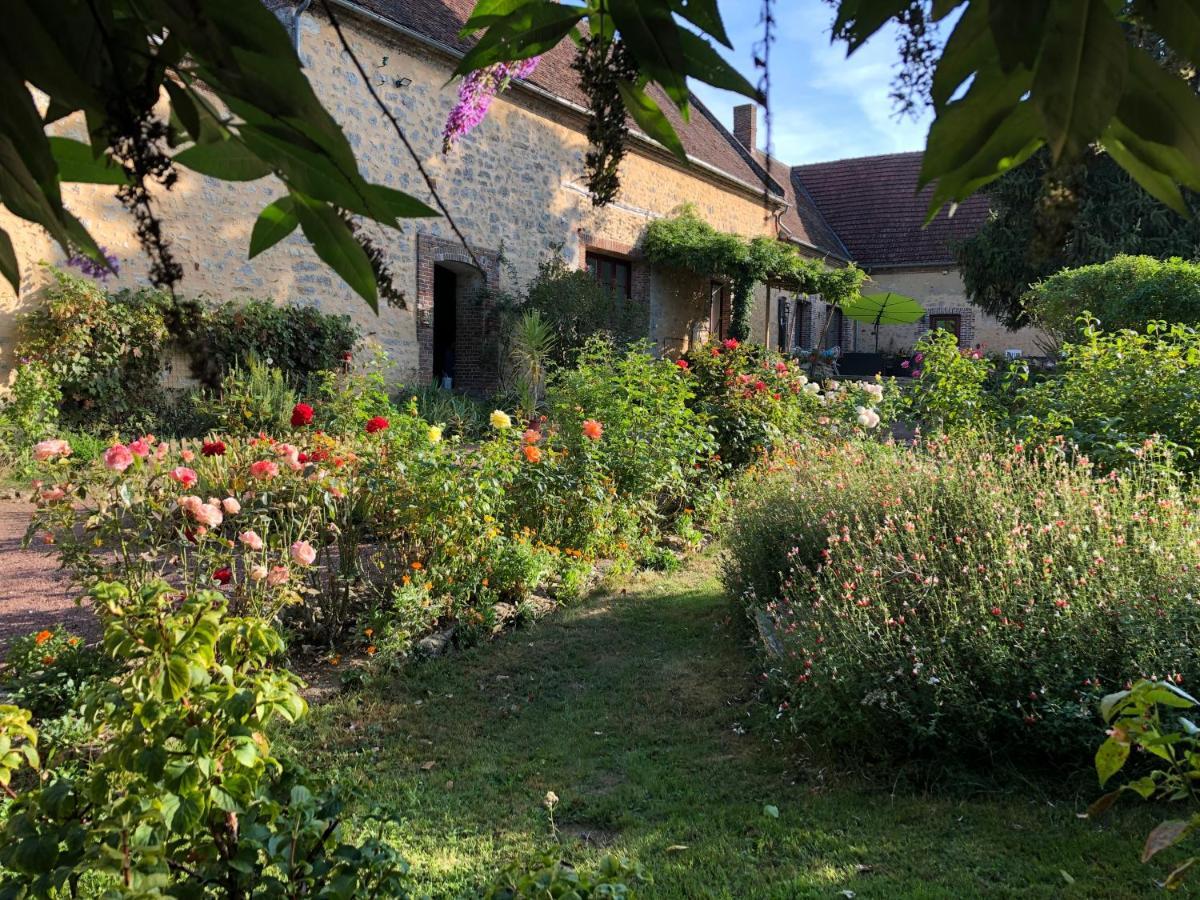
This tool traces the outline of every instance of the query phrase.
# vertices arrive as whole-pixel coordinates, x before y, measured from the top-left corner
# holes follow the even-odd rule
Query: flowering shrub
[[[1195,425],[1200,419],[1200,333],[1188,326],[1150,323],[1143,332],[1123,331],[1112,333],[1100,331],[1095,320],[1086,322],[1077,341],[1063,345],[1063,356],[1052,375],[1036,381],[1019,391],[1007,425],[1027,442],[1051,442],[1061,436],[1106,469],[1124,467],[1143,457],[1143,443],[1150,439],[1169,448],[1177,466],[1193,473],[1200,467],[1200,444]]]
[[[622,530],[621,517],[638,532],[644,521],[651,524],[660,512],[677,511],[687,505],[715,448],[704,418],[690,407],[691,388],[671,362],[651,356],[646,345],[637,345],[622,351],[606,340],[593,338],[581,350],[575,368],[557,370],[551,378],[546,397],[552,431],[542,455],[558,455],[560,487],[547,491],[549,476],[532,485],[524,495],[539,506],[536,518],[562,519],[564,511],[549,508],[560,499],[570,503],[564,512],[577,517],[573,527],[560,525],[559,534],[577,548],[593,533],[597,542]]]
[[[980,351],[970,348],[959,348],[955,334],[942,329],[935,329],[916,343],[912,357],[901,364],[910,369],[913,381],[904,396],[906,412],[913,423],[931,432],[952,432],[964,430],[983,432],[995,423],[998,410],[987,389],[993,365]]]
[[[1068,461],[1056,451],[992,453],[974,443],[958,446],[942,441],[923,452],[841,445],[814,456],[807,465],[758,476],[736,512],[735,531],[748,530],[734,543],[727,581],[749,606],[769,617],[780,654],[776,674],[786,712],[799,730],[859,752],[980,759],[1003,753],[1045,762],[1072,761],[1091,738],[1094,700],[1132,674],[1186,680],[1200,672],[1196,638],[1200,637],[1200,531],[1196,495],[1148,466],[1100,480],[1083,460]],[[771,534],[769,510],[784,510],[779,528]],[[755,540],[772,545],[770,550],[754,549]]]
[[[782,444],[818,430],[858,427],[868,431],[883,425],[882,409],[886,415],[884,384],[872,382],[811,381],[798,363],[757,346],[730,339],[699,346],[676,364],[694,392],[693,407],[709,422],[716,435],[721,460],[730,468],[741,469]]]
[[[356,844],[344,841],[340,804],[334,796],[322,796],[314,779],[291,762],[273,756],[268,727],[275,721],[295,722],[307,712],[295,677],[271,666],[284,647],[281,638],[260,619],[228,617],[226,598],[206,589],[180,597],[161,581],[132,592],[117,584],[97,584],[92,593],[105,621],[105,651],[124,668],[112,681],[94,681],[83,698],[88,752],[77,775],[49,769],[28,790],[14,794],[0,837],[0,891],[12,896],[57,896],[59,891],[73,893],[84,874],[99,888],[131,895],[201,896],[217,887],[223,896],[406,896],[403,865],[388,845],[373,837]],[[0,782],[8,786],[17,764],[38,765],[35,736],[22,712],[0,706],[0,745],[19,745],[24,759],[0,759]]]
[[[0,674],[0,686],[18,706],[30,710],[37,719],[53,718],[64,713],[75,704],[82,690],[90,681],[110,675],[116,670],[111,661],[96,650],[85,645],[81,638],[59,627],[52,630],[44,630],[15,639],[11,643]]]

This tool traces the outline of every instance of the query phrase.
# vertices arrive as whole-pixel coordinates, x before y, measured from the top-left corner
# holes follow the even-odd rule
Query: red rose
[[[218,456],[223,456],[226,452],[226,446],[224,442],[220,440],[214,441],[203,441],[201,450],[202,455],[207,457]]]
[[[732,338],[722,341],[722,346],[727,350],[735,350],[740,346],[740,342]]]
[[[687,360],[683,359],[678,359],[676,362],[676,366],[680,368],[685,370],[689,368],[689,364]]]
[[[298,427],[306,426],[312,423],[314,415],[313,408],[308,404],[302,402],[296,404],[293,409],[291,417],[291,426]]]
[[[228,584],[232,579],[232,572],[230,567],[226,566],[213,571],[213,580],[222,585]]]
[[[390,424],[388,420],[381,416],[375,416],[366,423],[365,429],[368,434],[372,434],[387,429]]]
[[[302,452],[298,454],[297,458],[300,463],[308,463],[310,458],[308,454]]]

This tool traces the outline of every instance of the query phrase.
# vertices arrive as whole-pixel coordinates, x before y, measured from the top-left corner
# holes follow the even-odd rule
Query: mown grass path
[[[699,559],[681,574],[631,578],[620,593],[599,597],[483,646],[413,666],[396,681],[342,696],[320,707],[288,740],[308,764],[341,781],[362,812],[379,804],[403,822],[394,837],[412,864],[416,882],[437,897],[457,897],[505,863],[553,846],[543,797],[552,790],[562,799],[556,815],[564,858],[584,867],[608,850],[637,858],[655,878],[641,896],[672,898],[727,897],[936,897],[1128,897],[1158,893],[1154,883],[1168,868],[1137,863],[1141,839],[1163,811],[1131,806],[1099,824],[1075,816],[1089,798],[1051,803],[1021,786],[982,798],[931,797],[879,788],[805,764],[754,698],[755,663],[745,627],[719,589],[711,560]]]

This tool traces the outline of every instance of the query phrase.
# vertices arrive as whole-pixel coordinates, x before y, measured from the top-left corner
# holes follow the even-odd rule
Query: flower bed
[[[804,469],[783,466],[752,477],[740,492],[726,582],[751,609],[766,614],[781,653],[771,674],[780,692],[780,709],[803,734],[863,756],[915,756],[983,762],[1002,755],[1043,763],[1076,763],[1094,741],[1098,697],[1140,675],[1186,683],[1199,676],[1200,525],[1197,494],[1148,463],[1126,474],[1097,478],[1086,461],[1069,461],[1058,449],[1027,453],[1019,446],[997,456],[978,445],[939,442],[917,451],[847,444],[815,450]]]

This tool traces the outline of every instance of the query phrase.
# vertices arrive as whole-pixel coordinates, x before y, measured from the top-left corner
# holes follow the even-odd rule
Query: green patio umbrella
[[[860,296],[843,308],[843,314],[856,321],[874,325],[876,341],[875,351],[878,352],[879,334],[879,326],[883,324],[911,324],[920,320],[925,314],[925,310],[914,298],[891,292],[885,292]]]

